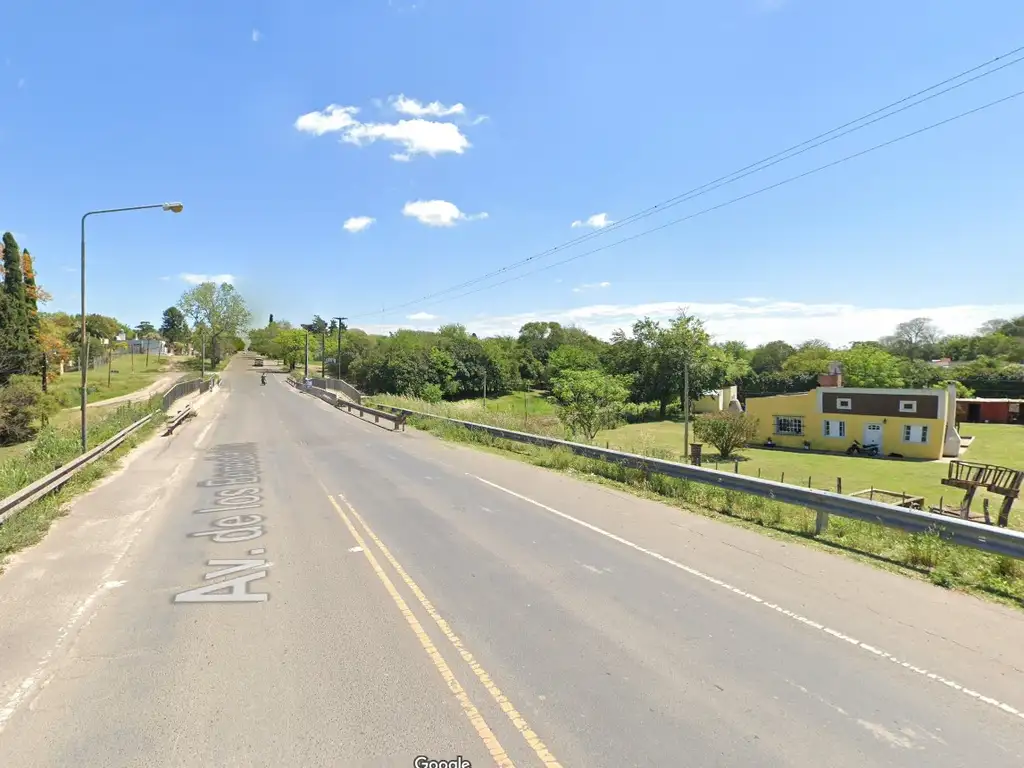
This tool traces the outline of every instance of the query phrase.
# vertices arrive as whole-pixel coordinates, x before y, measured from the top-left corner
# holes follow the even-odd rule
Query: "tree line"
[[[836,349],[817,339],[794,345],[780,339],[753,348],[739,341],[714,342],[701,319],[682,311],[667,322],[643,318],[605,342],[582,329],[544,321],[526,323],[517,334],[480,338],[459,324],[442,325],[437,331],[399,330],[382,337],[342,326],[339,350],[336,321],[327,322],[318,316],[298,327],[271,317],[266,327],[250,330],[251,349],[295,367],[304,361],[307,336],[314,371],[344,378],[368,394],[388,393],[414,396],[430,401],[483,396],[485,390],[495,396],[532,387],[549,391],[569,372],[591,372],[612,377],[624,388],[627,414],[666,418],[682,406],[687,382],[691,400],[728,385],[738,385],[742,396],[810,390],[833,361],[842,363],[844,381],[848,386],[879,388],[926,388],[958,381],[962,397],[970,394],[973,383],[1024,387],[1024,318],[990,320],[976,334],[947,336],[928,318],[918,318],[899,324],[889,336]],[[949,357],[949,366],[933,361]]]

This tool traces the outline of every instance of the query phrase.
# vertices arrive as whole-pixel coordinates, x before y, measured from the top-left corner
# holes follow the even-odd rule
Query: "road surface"
[[[240,361],[179,434],[147,443],[119,474],[77,502],[40,545],[16,557],[0,580],[0,766],[40,766],[413,766],[417,756],[478,766],[922,766],[1024,766],[1024,674],[1020,660],[1024,626],[1020,613],[823,553],[412,431],[397,434],[329,407],[271,375],[261,388],[258,372]]]

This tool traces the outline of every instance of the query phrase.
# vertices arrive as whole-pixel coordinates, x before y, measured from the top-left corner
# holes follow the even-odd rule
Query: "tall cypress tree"
[[[37,283],[32,255],[25,248],[22,252],[22,271],[26,297],[25,305],[29,334],[30,351],[33,371],[39,370],[42,364],[41,324],[38,309],[41,294],[41,290]]]
[[[31,335],[29,325],[27,301],[21,261],[21,251],[14,237],[9,231],[3,234],[3,262],[4,276],[3,291],[5,299],[3,330],[0,334],[0,357],[4,362],[3,366],[8,374],[28,372],[31,366]]]

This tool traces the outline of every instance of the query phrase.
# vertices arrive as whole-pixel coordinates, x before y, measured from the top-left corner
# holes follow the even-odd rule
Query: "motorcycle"
[[[851,446],[846,451],[847,455],[879,456],[879,449],[877,445],[869,445],[865,446],[860,444],[858,440],[854,440]]]

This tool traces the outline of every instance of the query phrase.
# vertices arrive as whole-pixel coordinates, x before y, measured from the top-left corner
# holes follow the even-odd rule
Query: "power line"
[[[597,237],[602,236],[667,209],[708,193],[857,131],[1013,65],[1024,60],[1022,56],[913,102],[913,100],[1023,51],[1023,45],[946,79],[834,128],[730,173],[649,207],[599,230],[585,234],[480,276],[413,300],[382,309],[382,313],[416,305],[428,300],[478,283]],[[377,314],[373,311],[354,315],[354,319]]]
[[[889,140],[745,194],[618,240],[506,279],[423,305],[430,306],[464,297],[484,290],[488,290],[620,245],[748,199],[892,145],[955,121],[993,107],[1024,95],[1022,90]]]

